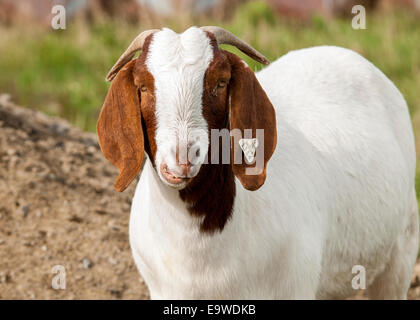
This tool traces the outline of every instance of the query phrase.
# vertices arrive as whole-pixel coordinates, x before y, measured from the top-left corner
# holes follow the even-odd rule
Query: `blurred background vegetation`
[[[350,48],[360,53],[375,64],[394,82],[404,95],[410,108],[416,135],[420,137],[420,27],[419,2],[415,0],[373,0],[369,1],[333,0],[264,0],[255,1],[233,0],[202,0],[198,1],[166,0],[155,1],[139,0],[64,0],[60,1],[26,0],[18,1],[0,0],[0,93],[10,93],[13,99],[19,104],[65,118],[82,129],[94,131],[97,118],[109,85],[104,80],[106,73],[134,37],[142,30],[167,26],[180,33],[191,25],[218,25],[224,27],[251,44],[272,61],[291,50],[318,45],[335,45]],[[351,6],[358,3],[365,4],[367,12],[367,30],[354,30],[351,25]],[[52,30],[51,25],[51,6],[55,4],[62,4],[67,8],[66,30]],[[250,59],[238,53],[257,71],[262,67]],[[416,189],[420,190],[420,178]]]

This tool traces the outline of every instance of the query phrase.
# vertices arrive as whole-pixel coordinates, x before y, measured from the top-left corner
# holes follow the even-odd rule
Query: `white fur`
[[[190,176],[196,175],[205,159],[206,152],[200,152],[199,158],[194,158],[195,152],[188,154],[188,150],[207,150],[209,144],[207,123],[202,115],[202,98],[204,74],[213,58],[213,51],[210,45],[210,41],[204,32],[193,26],[182,34],[178,34],[171,30],[166,28],[154,35],[148,53],[146,64],[149,71],[154,76],[155,87],[157,128],[155,140],[158,147],[156,157],[156,164],[158,168],[163,161],[167,164],[171,172],[178,173],[179,169],[177,165],[176,155],[177,147],[180,154],[185,153],[184,159],[185,163],[188,156],[193,165],[190,172]],[[162,178],[163,182],[170,185],[166,180]],[[177,187],[184,187],[184,184]]]
[[[406,103],[397,88],[373,65],[352,51],[335,47],[316,47],[288,53],[256,75],[276,110],[278,143],[274,154],[268,165],[266,182],[258,191],[245,191],[238,181],[233,216],[221,233],[203,234],[198,230],[201,220],[190,215],[175,189],[164,185],[148,160],[145,165],[133,200],[130,225],[130,241],[135,262],[150,290],[151,298],[196,299],[227,299],[266,298],[288,299],[343,298],[356,293],[351,285],[353,265],[361,265],[366,268],[367,284],[373,298],[405,298],[418,248],[418,227],[417,204],[414,187],[415,163],[414,139]],[[174,66],[158,84],[158,98],[176,103],[174,93],[163,88],[188,80],[186,74],[176,73]],[[210,56],[206,47],[197,43],[206,60],[194,60],[197,86]],[[171,118],[165,124],[170,127],[175,116],[173,110],[165,112],[163,103],[158,110],[161,131],[164,125],[164,115]],[[174,49],[174,61],[179,61],[181,54]],[[165,138],[163,134],[157,137],[158,144]],[[201,118],[197,116],[200,126],[204,126]]]

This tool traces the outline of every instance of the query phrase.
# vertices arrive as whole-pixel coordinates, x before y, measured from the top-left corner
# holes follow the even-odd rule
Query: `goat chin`
[[[416,161],[413,134],[407,106],[400,92],[386,76],[361,56],[347,49],[324,46],[294,51],[285,55],[256,75],[276,111],[277,123],[277,147],[268,165],[266,182],[258,191],[246,191],[236,179],[236,193],[232,215],[222,230],[203,232],[200,228],[204,217],[191,215],[185,202],[179,197],[179,191],[164,185],[147,159],[133,200],[130,222],[130,241],[135,262],[150,291],[152,298],[189,299],[322,299],[350,297],[359,289],[369,288],[370,298],[402,299],[406,297],[418,247],[418,226],[417,205],[414,181]],[[365,281],[355,285],[355,266],[360,270],[365,270]],[[213,185],[207,191],[216,197],[220,191],[220,185]]]

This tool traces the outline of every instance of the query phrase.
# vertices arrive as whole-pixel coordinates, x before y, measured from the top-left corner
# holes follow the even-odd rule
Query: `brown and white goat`
[[[120,171],[114,187],[122,192],[142,170],[132,205],[130,225],[130,240],[134,259],[150,290],[152,298],[334,298],[350,296],[355,292],[353,266],[366,270],[365,282],[372,298],[405,298],[418,245],[418,225],[416,193],[414,189],[415,159],[414,141],[406,104],[398,90],[378,69],[353,51],[335,47],[317,47],[289,53],[256,75],[239,57],[218,47],[223,43],[232,44],[257,61],[267,64],[267,60],[254,49],[227,31],[216,27],[192,27],[180,35],[168,29],[145,31],[136,38],[109,73],[107,79],[113,79],[96,128],[103,153]],[[222,160],[225,148],[212,148],[211,132],[225,130],[240,132],[240,140],[228,138],[228,162]],[[263,156],[259,167],[253,163],[254,152]],[[248,161],[233,161],[243,151]],[[131,60],[140,49],[140,57]]]

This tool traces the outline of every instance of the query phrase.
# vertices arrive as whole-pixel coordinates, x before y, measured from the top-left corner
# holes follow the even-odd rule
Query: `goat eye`
[[[148,91],[147,90],[147,87],[144,85],[141,86],[141,91],[144,92]]]
[[[218,87],[221,88],[226,87],[227,83],[225,80],[222,80],[218,82]]]

